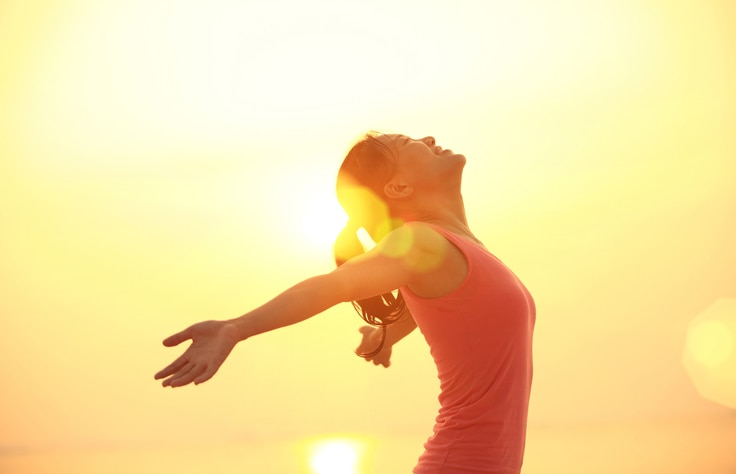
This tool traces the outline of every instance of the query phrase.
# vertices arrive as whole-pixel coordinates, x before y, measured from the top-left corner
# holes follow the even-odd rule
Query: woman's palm
[[[192,343],[183,354],[168,366],[155,375],[156,379],[164,379],[163,386],[179,387],[191,383],[199,384],[211,378],[226,359],[238,340],[234,327],[222,321],[205,321],[196,324],[164,340],[163,344],[168,347],[176,346],[182,342],[191,339]]]

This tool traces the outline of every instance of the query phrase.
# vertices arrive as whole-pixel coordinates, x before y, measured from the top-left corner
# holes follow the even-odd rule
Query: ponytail
[[[353,306],[362,319],[371,325],[379,328],[381,332],[380,341],[377,348],[372,351],[357,354],[364,358],[373,357],[381,351],[384,345],[386,334],[386,327],[395,322],[401,317],[405,309],[405,303],[401,292],[397,289],[396,296],[391,292],[352,302]],[[353,221],[349,221],[335,240],[334,253],[336,264],[340,266],[353,258],[365,252],[357,234],[359,227]]]

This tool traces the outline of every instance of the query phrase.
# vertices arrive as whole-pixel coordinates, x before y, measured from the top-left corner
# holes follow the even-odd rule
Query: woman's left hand
[[[381,339],[381,329],[376,327],[368,326],[362,326],[359,330],[362,335],[362,340],[356,351],[357,355],[368,353],[374,351],[380,343]],[[388,341],[384,341],[384,344],[381,350],[375,355],[371,357],[365,357],[366,361],[372,361],[376,365],[382,365],[387,368],[391,364],[390,360],[392,351],[392,346]]]

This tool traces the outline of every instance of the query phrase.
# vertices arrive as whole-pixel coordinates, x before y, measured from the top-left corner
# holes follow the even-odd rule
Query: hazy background
[[[162,338],[199,320],[231,318],[251,309],[300,279],[332,269],[331,244],[344,219],[333,197],[335,172],[353,138],[370,129],[388,129],[415,136],[434,135],[441,146],[467,155],[464,190],[470,223],[477,236],[524,280],[538,303],[535,362],[526,473],[574,473],[575,455],[586,455],[592,472],[638,472],[702,446],[692,457],[719,463],[707,473],[732,473],[736,456],[706,440],[735,440],[736,370],[736,102],[736,3],[729,0],[361,2],[335,1],[2,1],[0,7],[0,472],[81,472],[92,451],[136,449],[140,465],[188,463],[204,448],[201,467],[217,474],[213,459],[288,458],[278,443],[349,432],[374,439],[376,457],[400,450],[378,473],[408,472],[433,424],[438,386],[430,356],[418,332],[396,347],[391,369],[374,368],[354,355],[360,321],[349,305],[339,306],[301,325],[264,335],[239,346],[214,380],[197,387],[163,390],[152,376],[181,352],[161,347]],[[112,454],[89,472],[128,472]],[[726,322],[692,335],[693,322],[710,307],[704,317]],[[657,454],[638,445],[665,436],[676,437]],[[709,386],[703,398],[690,376]]]

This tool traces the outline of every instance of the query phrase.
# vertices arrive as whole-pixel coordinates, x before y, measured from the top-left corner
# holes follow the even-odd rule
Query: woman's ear
[[[408,184],[392,180],[387,183],[384,187],[384,192],[387,197],[391,199],[400,199],[405,198],[409,196],[413,193],[414,188],[408,185]]]

